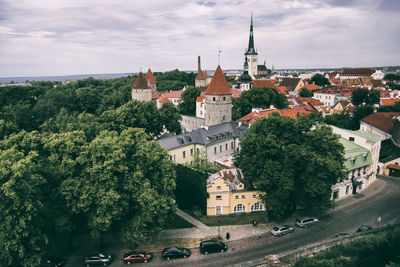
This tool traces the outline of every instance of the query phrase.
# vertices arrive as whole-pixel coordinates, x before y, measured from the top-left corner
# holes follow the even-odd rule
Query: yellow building
[[[241,169],[234,168],[236,169],[225,169],[211,175],[207,181],[207,191],[209,195],[207,202],[207,216],[224,215],[242,213],[247,213],[260,211],[264,211],[265,207],[261,200],[262,192],[255,190],[245,181]]]

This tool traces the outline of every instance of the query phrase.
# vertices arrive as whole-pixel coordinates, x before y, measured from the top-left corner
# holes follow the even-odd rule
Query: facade
[[[351,102],[345,101],[338,101],[334,106],[332,109],[332,113],[335,114],[340,114],[345,110],[353,111],[355,107]]]
[[[207,199],[207,216],[213,216],[244,213],[263,211],[265,210],[265,205],[261,199],[262,195],[261,191],[254,190],[244,179],[244,175],[240,169],[234,168],[236,169],[225,169],[209,176],[207,183],[207,191],[209,195]]]
[[[176,163],[183,164],[189,164],[193,162],[196,152],[204,152],[209,162],[213,163],[215,160],[225,158],[233,155],[239,148],[239,141],[242,137],[244,132],[248,129],[248,125],[242,125],[235,122],[227,122],[205,128],[201,128],[193,131],[178,135],[171,135],[162,137],[157,140],[161,147],[167,150],[170,156],[170,160]]]
[[[147,81],[143,73],[141,72],[140,72],[131,89],[132,100],[133,99],[135,99],[139,101],[152,101],[152,90]]]
[[[336,201],[358,193],[366,189],[374,180],[373,175],[371,154],[369,150],[351,141],[341,137],[340,141],[345,149],[345,154],[344,156],[345,160],[344,165],[345,177],[341,181],[336,184],[332,186],[332,199]]]

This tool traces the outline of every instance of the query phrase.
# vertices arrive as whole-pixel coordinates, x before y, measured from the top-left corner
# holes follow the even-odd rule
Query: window
[[[257,198],[257,195],[255,194],[253,194],[253,198]]]
[[[196,150],[198,153],[200,151],[198,147]]]
[[[225,150],[228,150],[228,144],[225,144]]]
[[[242,195],[241,198],[244,199],[247,197],[244,195]]]
[[[222,210],[221,206],[216,206],[216,215],[221,215],[222,214]]]
[[[350,186],[346,186],[346,195],[348,195],[350,188]]]
[[[239,199],[239,195],[237,195],[236,194],[235,199]]]
[[[194,151],[193,149],[190,149],[190,155],[193,155]]]
[[[355,140],[354,137],[349,137],[349,141],[355,142],[353,141]]]
[[[172,161],[173,157],[172,159],[172,156],[169,156],[170,161]]]
[[[214,147],[214,154],[217,154],[217,149],[218,148]]]
[[[186,158],[186,151],[183,151],[183,158]]]
[[[220,145],[220,152],[222,152],[222,145]]]
[[[234,208],[234,213],[245,212],[246,212],[245,205],[241,204],[237,204]]]
[[[231,145],[231,149],[235,148],[234,147],[234,144],[232,140]]]
[[[217,195],[216,198],[216,200],[222,200],[222,196],[221,195]]]
[[[334,200],[338,199],[338,191],[334,191],[336,192],[333,192],[333,198]]]
[[[213,101],[216,101],[216,99],[217,98],[213,97]]]
[[[221,190],[221,186],[217,186],[217,190]]]
[[[227,100],[226,99],[226,97],[223,97],[223,101]]]
[[[251,207],[251,212],[262,211],[264,209],[262,203],[258,202],[256,203],[254,203]]]

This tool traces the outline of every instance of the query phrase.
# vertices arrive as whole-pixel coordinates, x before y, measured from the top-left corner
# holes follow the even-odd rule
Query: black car
[[[191,253],[189,249],[185,248],[174,247],[171,247],[163,249],[162,256],[164,259],[168,260],[176,258],[185,258],[189,257]]]
[[[112,257],[111,255],[107,255],[103,253],[94,253],[89,256],[85,257],[84,264],[84,265],[88,267],[91,266],[101,265],[105,266],[111,263],[112,261]]]
[[[225,252],[227,249],[227,247],[225,243],[219,241],[213,240],[209,240],[205,241],[202,241],[200,244],[200,252],[206,254],[216,252]]]

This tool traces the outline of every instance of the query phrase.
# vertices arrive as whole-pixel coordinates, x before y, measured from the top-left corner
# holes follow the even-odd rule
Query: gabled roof
[[[271,80],[263,79],[256,79],[258,80],[253,80],[253,87],[267,87],[275,89],[278,89]]]
[[[394,117],[400,116],[400,112],[376,112],[378,113],[374,113],[367,116],[360,120],[371,125],[387,133],[391,134],[391,133],[393,129],[394,121]]]
[[[132,87],[132,89],[150,89],[150,86],[149,86],[147,81],[143,73],[141,72],[140,72]]]
[[[301,78],[282,78],[282,80],[279,85],[282,86],[284,86],[290,89],[295,89],[300,81],[301,81]]]
[[[218,66],[205,93],[207,95],[231,95],[232,93],[229,84],[226,79],[224,75],[220,66]]]
[[[156,84],[156,79],[152,72],[150,68],[149,68],[145,78],[146,78],[147,81],[151,84]]]
[[[320,100],[314,98],[302,97],[297,97],[298,102],[303,104],[308,103],[315,107],[320,106],[324,105],[323,104]]]
[[[235,169],[224,169],[216,173],[210,175],[207,181],[207,187],[209,187],[213,184],[214,184],[216,179],[223,179],[225,184],[229,186],[230,191],[233,191],[237,189],[237,185],[241,184],[239,183],[244,183],[244,176],[242,170],[237,168],[233,168]]]
[[[375,70],[371,69],[344,69],[342,73],[341,72],[341,76],[371,76],[374,72],[375,74]]]
[[[396,104],[394,103],[400,102],[400,99],[383,98],[382,98],[380,98],[381,104],[383,106],[391,106]]]
[[[170,102],[168,98],[164,96],[162,96],[159,101],[161,103],[166,103]]]
[[[302,116],[310,114],[312,112],[312,108],[308,108],[311,110],[307,110],[309,109],[305,107],[303,108],[292,108],[278,109],[274,108],[266,109],[258,111],[254,111],[246,115],[238,120],[238,122],[242,122],[249,125],[253,123],[256,119],[261,118],[261,117],[268,118],[269,115],[273,113],[277,113],[281,116],[285,116],[290,117],[295,119],[299,116]]]
[[[348,171],[360,168],[364,166],[368,166],[372,163],[371,154],[369,150],[365,148],[364,148],[357,144],[344,138],[340,138],[340,142],[344,147],[344,152],[345,152],[344,156],[345,160],[344,164],[343,164],[346,171]]]
[[[322,88],[317,85],[313,84],[307,84],[305,85],[301,88],[305,88],[311,91],[316,90],[318,90]]]

